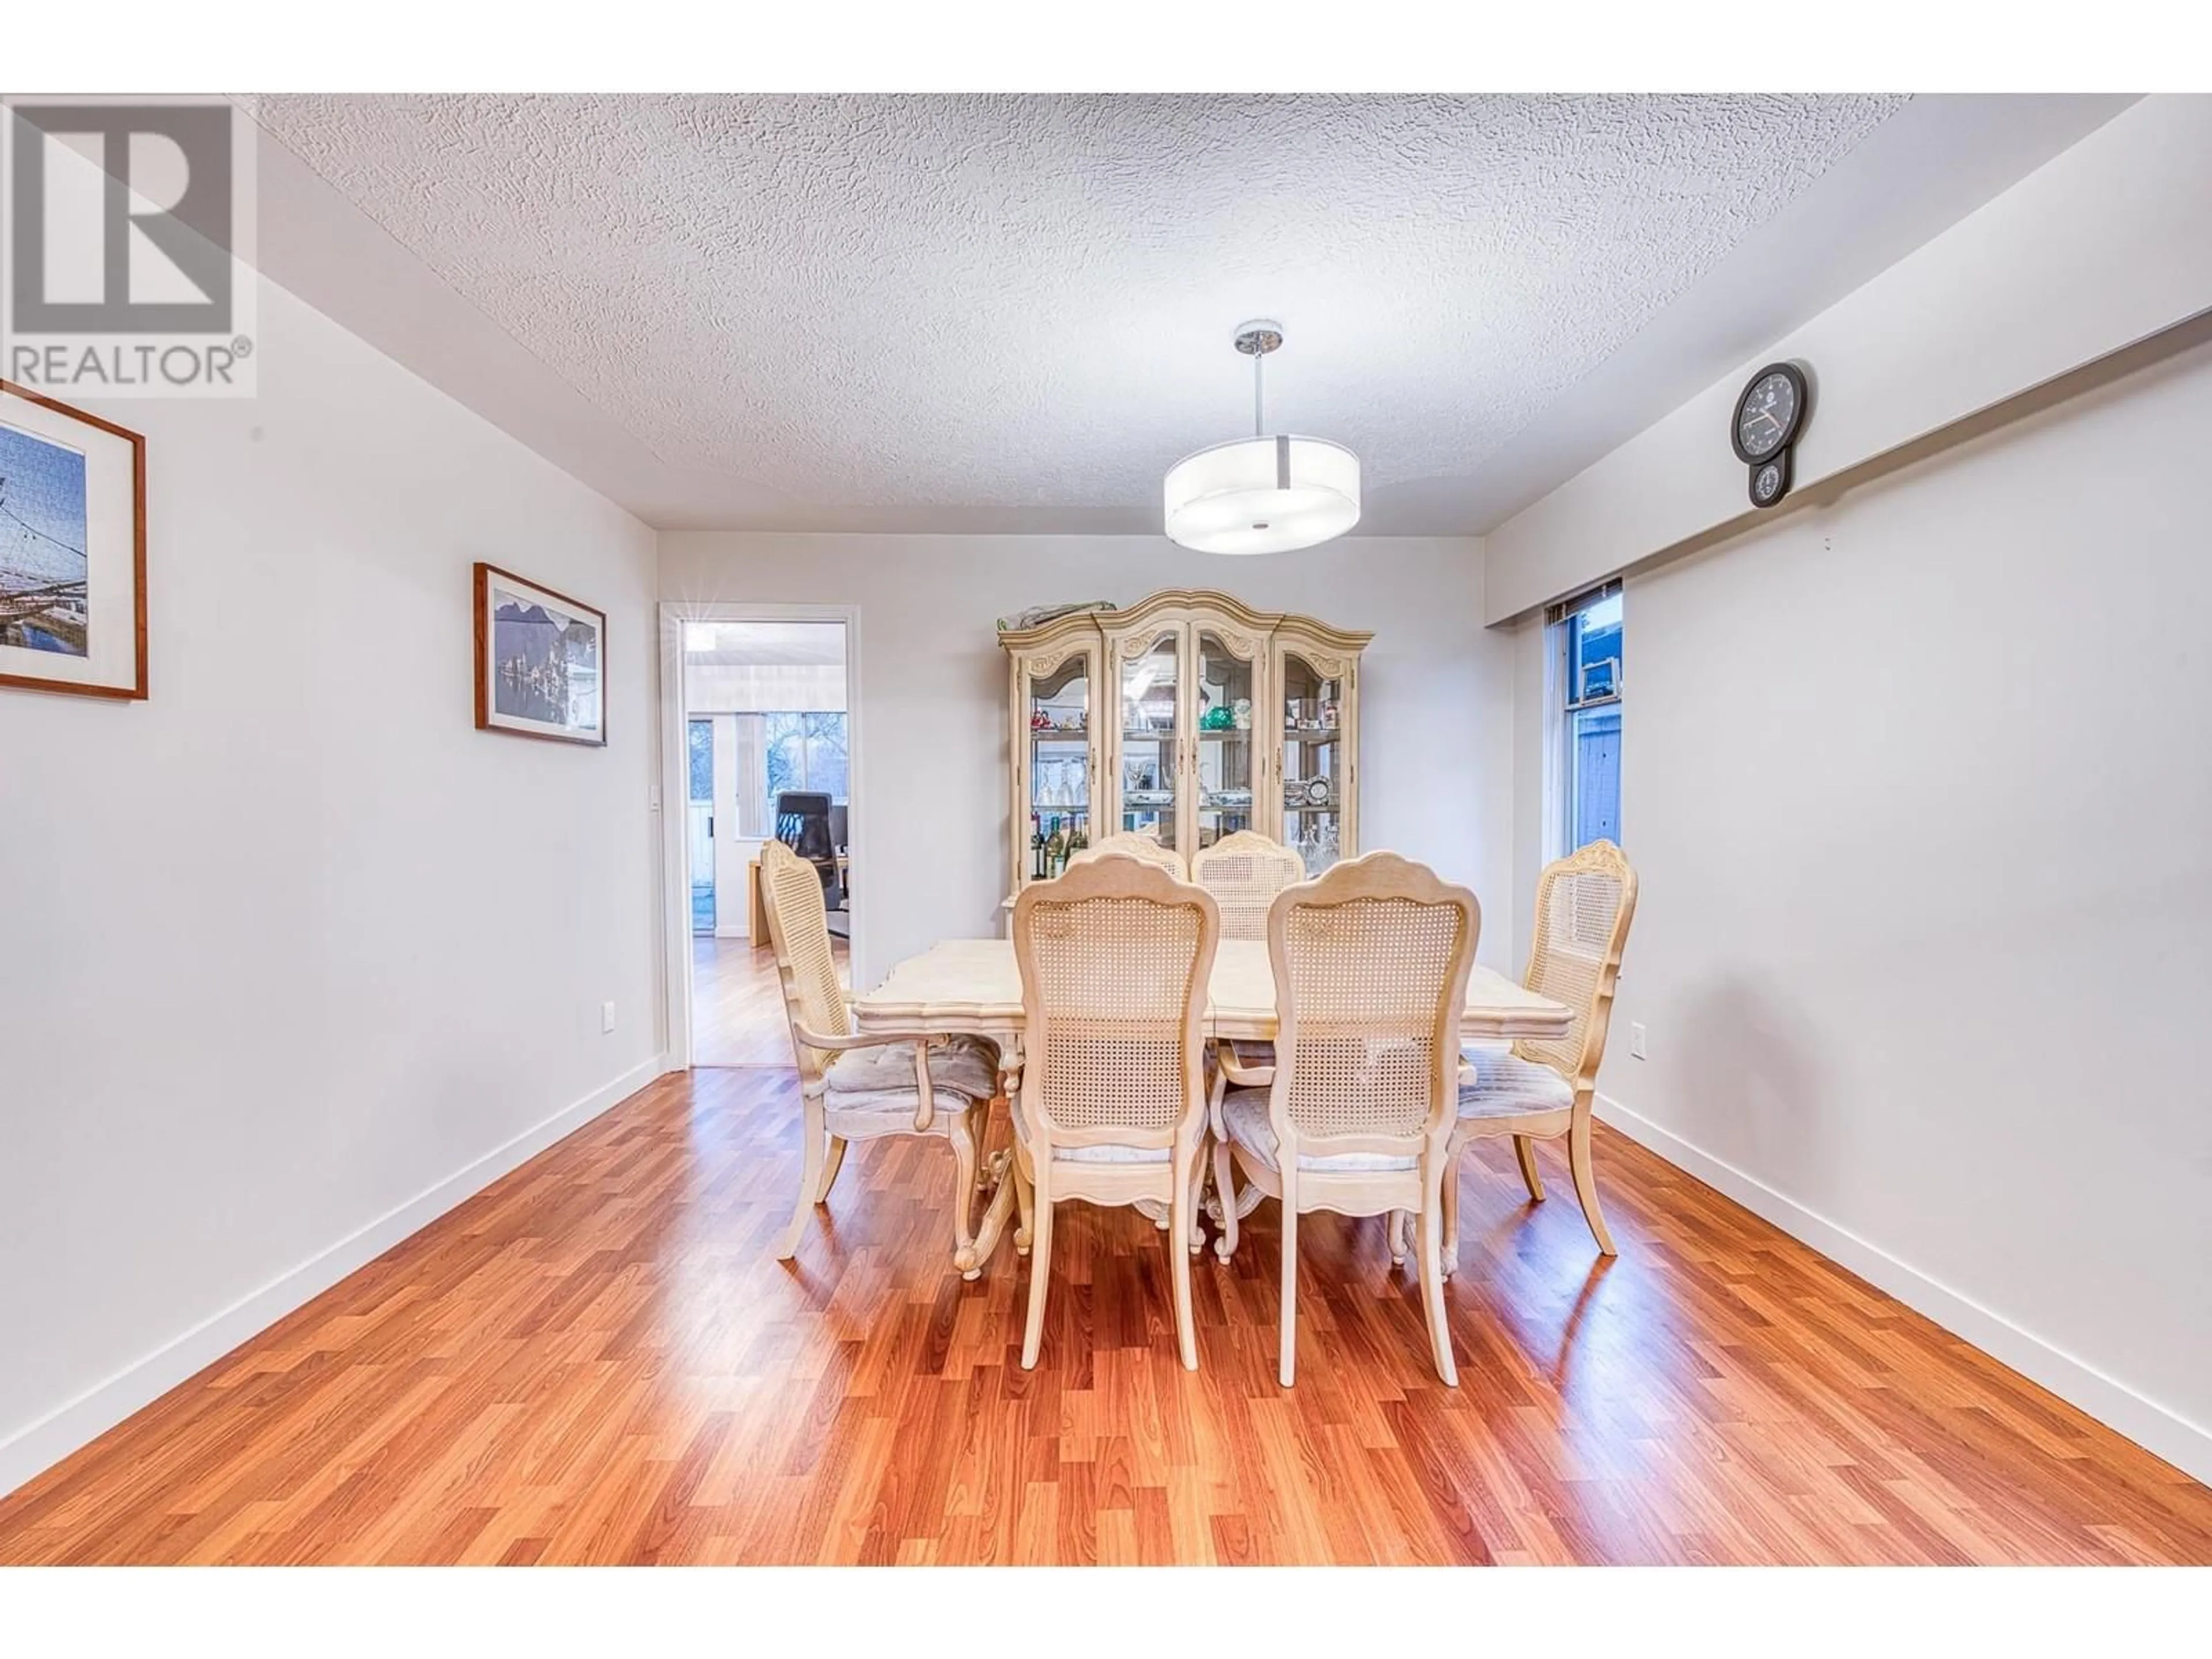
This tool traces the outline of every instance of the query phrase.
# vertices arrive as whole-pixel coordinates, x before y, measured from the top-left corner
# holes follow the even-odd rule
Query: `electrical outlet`
[[[1632,1023],[1630,1026],[1630,1052],[1632,1056],[1640,1060],[1648,1059],[1646,1026],[1641,1023]],[[610,1022],[611,1019],[611,1005],[610,1005]]]
[[[613,1001],[606,1001],[602,1004],[602,1033],[611,1033],[615,1030],[617,1023],[616,1005]]]

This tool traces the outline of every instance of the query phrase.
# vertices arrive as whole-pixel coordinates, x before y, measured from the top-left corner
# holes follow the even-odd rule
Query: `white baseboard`
[[[538,1153],[659,1078],[666,1057],[658,1054],[330,1246],[0,1443],[0,1496],[3,1496],[140,1409]]]
[[[1593,1107],[1597,1118],[1923,1316],[2200,1481],[2212,1484],[2212,1431],[2132,1390],[2121,1382],[1729,1164],[1600,1092]]]

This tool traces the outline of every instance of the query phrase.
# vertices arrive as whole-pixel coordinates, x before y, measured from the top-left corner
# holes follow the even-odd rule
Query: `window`
[[[713,799],[714,760],[713,723],[711,720],[694,718],[688,721],[690,799],[696,803],[710,803]]]
[[[714,836],[714,728],[712,719],[691,718],[688,721],[690,864],[694,933],[713,934],[716,921],[715,901],[716,864]]]
[[[1620,842],[1623,607],[1622,586],[1616,581],[1553,609],[1552,618],[1556,641],[1560,720],[1557,830],[1562,852],[1570,853],[1601,838]]]
[[[765,714],[766,799],[771,823],[775,796],[786,792],[826,793],[833,802],[842,803],[848,796],[847,714],[841,712],[780,712]]]

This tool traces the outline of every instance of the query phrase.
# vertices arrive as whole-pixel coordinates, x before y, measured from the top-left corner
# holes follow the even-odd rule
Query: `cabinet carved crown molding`
[[[1168,589],[1120,611],[1083,611],[997,636],[1010,664],[1010,866],[1013,891],[1037,876],[1039,833],[1048,823],[1093,842],[1117,831],[1147,833],[1186,855],[1240,830],[1256,830],[1300,849],[1311,870],[1358,853],[1359,658],[1372,636],[1297,614],[1262,611],[1218,590]]]

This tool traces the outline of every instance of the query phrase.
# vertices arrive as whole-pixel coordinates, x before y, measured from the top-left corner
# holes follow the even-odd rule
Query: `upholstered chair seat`
[[[912,1133],[918,1101],[913,1043],[901,1041],[844,1050],[836,1054],[824,1068],[825,1108],[833,1117],[843,1113],[903,1117],[902,1132]],[[980,1036],[956,1036],[930,1044],[927,1066],[933,1091],[949,1111],[935,1126],[940,1132],[961,1109],[992,1101],[997,1091],[1000,1055],[995,1044]],[[896,1124],[883,1133],[902,1132],[902,1126]]]
[[[1269,1088],[1233,1090],[1224,1096],[1221,1107],[1223,1127],[1231,1141],[1270,1170],[1279,1170],[1277,1138],[1269,1116]],[[1331,1155],[1300,1155],[1299,1167],[1302,1171],[1409,1171],[1417,1169],[1417,1158],[1356,1152]]]
[[[1109,1144],[1074,1146],[1054,1145],[1054,1161],[1060,1164],[1164,1164],[1171,1161],[1172,1149]],[[1016,1135],[1026,1150],[1030,1145],[1027,1126],[1019,1112],[1012,1115]]]
[[[1571,1084],[1551,1066],[1519,1058],[1510,1048],[1462,1048],[1457,1115],[1462,1119],[1528,1115],[1572,1109],[1576,1093]]]

